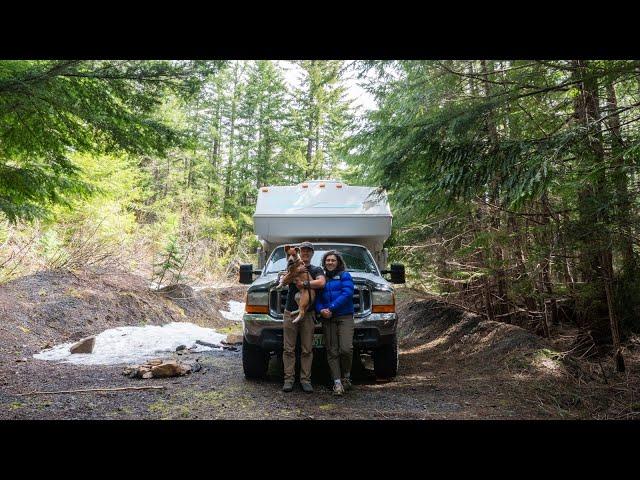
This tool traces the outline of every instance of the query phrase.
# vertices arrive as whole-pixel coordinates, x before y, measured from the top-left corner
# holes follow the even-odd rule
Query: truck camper
[[[387,270],[387,251],[383,245],[391,233],[392,217],[385,191],[370,187],[350,186],[337,180],[314,180],[291,186],[270,186],[259,189],[253,226],[261,245],[258,249],[258,270],[249,264],[240,266],[240,283],[250,284],[243,320],[243,367],[247,378],[259,378],[265,375],[271,354],[281,352],[283,347],[283,313],[288,289],[275,290],[278,274],[286,269],[284,245],[310,241],[315,249],[311,264],[320,265],[322,256],[331,249],[341,252],[354,281],[354,351],[372,354],[376,375],[385,378],[396,376],[398,361],[394,283],[405,283],[404,265],[394,264]],[[324,340],[319,320],[314,335],[314,348],[323,348]],[[382,276],[390,274],[389,281]]]

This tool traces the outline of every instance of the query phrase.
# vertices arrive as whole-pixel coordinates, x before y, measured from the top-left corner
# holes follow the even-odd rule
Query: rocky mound
[[[225,289],[224,293],[214,293],[207,291],[194,292],[190,287],[185,286],[158,292],[149,289],[146,279],[138,276],[119,272],[100,273],[81,271],[45,271],[16,279],[0,287],[0,357],[30,356],[48,345],[77,340],[118,326],[161,325],[172,322],[187,321],[214,328],[230,325],[218,311],[227,309],[226,299],[233,298],[242,301],[246,287]]]

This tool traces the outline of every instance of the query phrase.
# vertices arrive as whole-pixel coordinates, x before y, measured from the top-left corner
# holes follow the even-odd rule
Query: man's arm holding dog
[[[309,281],[309,288],[314,289],[320,289],[324,288],[326,283],[326,279],[323,274],[319,274],[316,278]],[[304,286],[303,281],[296,278],[296,286],[300,291]]]

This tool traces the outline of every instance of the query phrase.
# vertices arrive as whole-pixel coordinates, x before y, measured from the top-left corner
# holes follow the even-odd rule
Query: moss
[[[536,360],[543,359],[559,360],[563,357],[562,356],[561,354],[555,351],[548,349],[544,348],[546,349],[542,349],[535,351],[534,356]]]
[[[158,401],[153,403],[148,406],[148,407],[149,412],[155,413],[159,413],[160,415],[164,415],[166,416],[169,412],[171,407],[166,401],[160,400]]]
[[[242,325],[240,324],[236,325],[224,327],[217,329],[218,333],[225,334],[242,334]]]
[[[72,287],[70,287],[66,289],[64,293],[69,296],[80,299],[83,298],[83,293],[79,290]]]

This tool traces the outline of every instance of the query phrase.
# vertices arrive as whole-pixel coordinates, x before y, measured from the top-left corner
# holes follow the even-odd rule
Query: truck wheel
[[[396,376],[398,367],[398,359],[397,338],[394,334],[391,344],[382,346],[373,351],[374,372],[378,378],[391,378]]]
[[[244,373],[246,378],[251,379],[257,379],[262,378],[266,375],[270,357],[268,353],[258,346],[250,344],[243,338],[243,343],[242,356]]]

